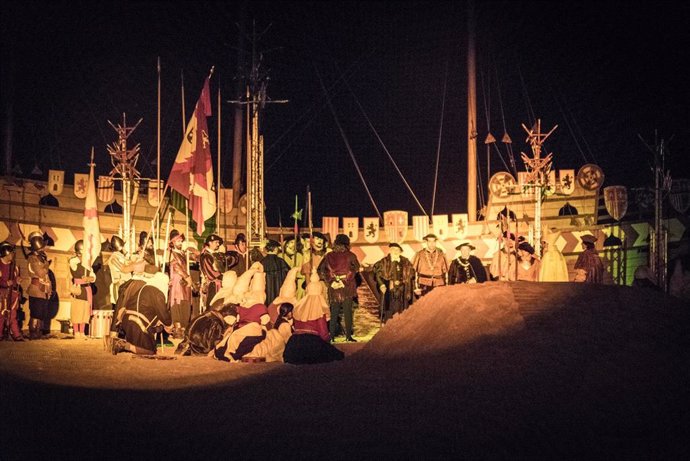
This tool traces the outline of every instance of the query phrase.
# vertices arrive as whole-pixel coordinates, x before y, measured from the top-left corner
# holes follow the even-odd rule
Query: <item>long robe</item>
[[[479,258],[471,254],[467,260],[460,257],[454,259],[449,266],[448,279],[449,285],[465,283],[482,283],[487,281],[487,277],[486,270]]]
[[[282,258],[275,254],[267,254],[261,261],[266,277],[266,304],[270,305],[273,301],[280,293],[280,289],[290,269],[287,263]]]
[[[561,232],[549,232],[544,238],[547,244],[547,249],[542,256],[540,274],[539,280],[545,282],[565,282],[569,281],[567,265],[566,261],[563,255],[557,248],[556,242]]]
[[[379,290],[382,285],[386,286],[386,291],[381,300],[381,317],[384,322],[395,314],[406,310],[412,300],[415,271],[410,261],[402,255],[399,260],[394,262],[389,254],[374,264],[374,271],[376,278],[377,289]]]
[[[604,269],[603,263],[596,250],[594,249],[587,249],[579,255],[575,264],[574,268],[583,270],[587,273],[584,282],[591,283],[603,283]]]

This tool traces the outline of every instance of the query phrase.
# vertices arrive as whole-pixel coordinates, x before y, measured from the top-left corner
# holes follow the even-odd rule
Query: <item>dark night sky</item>
[[[286,226],[297,193],[302,204],[308,184],[313,192],[315,226],[322,215],[376,216],[318,84],[317,70],[330,90],[333,105],[379,210],[400,209],[421,214],[340,76],[345,78],[424,207],[430,212],[444,85],[447,81],[435,214],[466,210],[466,3],[455,2],[250,2],[245,18],[250,32],[252,19],[262,36],[258,44],[270,77],[267,94],[273,99],[289,99],[289,104],[268,106],[264,114],[267,220],[276,226],[279,208]],[[516,155],[527,150],[521,125],[541,117],[544,128],[560,125],[545,147],[554,154],[556,168],[578,168],[585,163],[599,163],[606,175],[606,184],[644,185],[652,180],[648,166],[651,156],[637,134],[654,144],[654,133],[670,142],[668,165],[674,177],[689,177],[689,167],[681,164],[690,138],[688,122],[689,95],[686,68],[690,7],[681,3],[651,2],[637,7],[621,2],[477,2],[478,120],[480,163],[485,167],[487,118],[494,136],[501,139],[504,121]],[[208,122],[216,130],[215,94],[220,84],[224,100],[234,98],[241,3],[237,2],[14,2],[2,14],[2,91],[5,121],[8,101],[14,101],[13,155],[26,174],[37,164],[45,171],[50,168],[84,172],[91,146],[95,146],[100,175],[110,170],[105,146],[116,139],[107,121],[120,122],[123,111],[130,122],[145,119],[131,138],[143,148],[139,166],[145,176],[155,177],[156,137],[156,57],[162,57],[162,175],[168,173],[181,139],[180,76],[183,71],[188,118],[210,66],[217,66],[212,82],[215,115]],[[223,104],[223,184],[231,180],[232,106]],[[492,170],[504,169],[496,151],[491,154]],[[216,137],[212,132],[212,153],[217,152]]]

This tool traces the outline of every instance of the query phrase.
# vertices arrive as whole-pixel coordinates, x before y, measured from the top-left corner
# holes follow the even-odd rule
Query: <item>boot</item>
[[[36,340],[41,338],[41,319],[31,318],[29,322],[29,339],[32,340]]]

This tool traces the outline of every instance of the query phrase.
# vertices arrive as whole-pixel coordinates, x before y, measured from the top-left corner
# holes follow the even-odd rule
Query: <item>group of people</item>
[[[353,252],[347,234],[337,234],[330,248],[328,238],[320,232],[291,236],[282,243],[268,239],[263,250],[248,254],[246,237],[240,233],[226,249],[222,238],[216,234],[209,234],[200,253],[192,246],[185,247],[185,235],[172,229],[163,261],[159,264],[154,253],[152,238],[144,231],[140,235],[138,248],[126,255],[124,241],[118,236],[111,237],[107,287],[99,289],[93,268],[84,268],[81,263],[82,242],[78,241],[69,262],[71,277],[71,317],[75,338],[83,337],[94,308],[95,292],[105,292],[112,308],[109,348],[117,353],[124,350],[144,354],[156,353],[156,339],[162,334],[188,343],[196,337],[208,342],[206,329],[213,319],[224,319],[223,334],[246,327],[248,313],[242,309],[253,309],[252,322],[258,320],[262,334],[250,336],[258,343],[265,339],[266,333],[279,317],[293,329],[312,332],[328,344],[341,332],[347,341],[354,342],[353,309],[357,301],[357,288],[363,279],[362,266]],[[480,259],[471,253],[476,247],[468,240],[456,246],[457,255],[449,262],[437,244],[438,238],[432,233],[424,237],[425,246],[409,261],[398,243],[389,243],[389,253],[373,265],[373,278],[380,300],[382,322],[403,311],[416,299],[443,285],[482,283],[491,280],[568,281],[568,273],[564,258],[555,245],[558,233],[547,233],[543,242],[544,255],[540,260],[529,243],[505,231],[488,271]],[[56,295],[55,284],[42,235],[37,231],[29,236],[29,250],[26,254],[30,279],[28,287],[30,318],[29,339],[41,338],[50,299]],[[2,313],[0,325],[7,326],[11,339],[23,340],[16,318],[21,277],[14,261],[14,247],[4,241],[0,246]],[[581,238],[584,250],[575,264],[576,281],[602,282],[604,267],[594,247],[595,236],[586,235]],[[308,316],[297,308],[309,299]],[[193,277],[192,265],[198,265],[200,278]],[[270,322],[262,320],[263,310],[270,313]],[[221,354],[237,360],[242,353]],[[246,288],[236,282],[246,279]],[[251,352],[246,345],[239,351]],[[260,286],[263,295],[255,295]],[[189,331],[195,326],[202,331]]]

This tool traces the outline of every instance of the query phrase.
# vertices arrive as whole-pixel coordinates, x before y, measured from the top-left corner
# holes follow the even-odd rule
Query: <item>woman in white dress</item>
[[[564,256],[558,249],[556,245],[560,232],[554,229],[549,229],[545,228],[542,235],[545,246],[545,251],[541,260],[541,267],[539,280],[543,282],[565,282],[569,281],[567,265]]]

